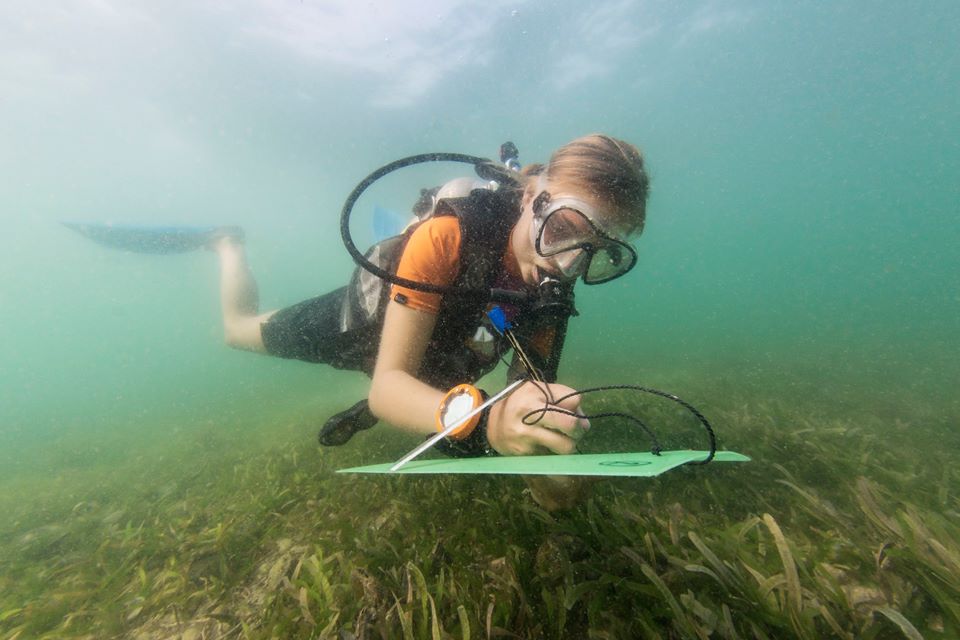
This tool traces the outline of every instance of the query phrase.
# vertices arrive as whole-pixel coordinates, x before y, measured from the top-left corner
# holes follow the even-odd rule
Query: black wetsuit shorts
[[[262,339],[267,352],[276,357],[328,364],[337,368],[371,372],[379,339],[378,331],[361,331],[341,332],[341,312],[348,288],[342,287],[326,294],[310,299],[280,310],[261,325]]]

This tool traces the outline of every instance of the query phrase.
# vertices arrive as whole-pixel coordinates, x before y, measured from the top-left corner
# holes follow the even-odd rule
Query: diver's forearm
[[[374,378],[368,400],[371,411],[379,418],[406,431],[421,434],[427,434],[436,432],[434,418],[436,409],[445,393],[433,388],[400,369],[390,371],[378,371]]]

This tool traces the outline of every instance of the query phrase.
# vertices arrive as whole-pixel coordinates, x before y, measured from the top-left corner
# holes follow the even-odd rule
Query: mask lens
[[[593,253],[584,278],[585,283],[598,283],[608,281],[626,273],[633,265],[636,257],[624,246],[615,243],[611,243],[597,248]]]
[[[551,212],[543,222],[540,234],[540,250],[545,257],[575,248],[590,241],[595,235],[595,230],[585,216],[576,210],[564,208]]]
[[[638,260],[635,251],[627,244],[605,234],[594,225],[586,215],[574,208],[561,207],[547,213],[531,230],[536,233],[536,249],[541,256],[548,258],[556,257],[556,265],[565,276],[574,278],[581,275],[586,284],[599,284],[616,278],[631,270]]]
[[[587,248],[582,249],[572,249],[555,254],[552,258],[554,264],[564,276],[573,279],[584,274],[589,264],[591,258],[591,254]]]

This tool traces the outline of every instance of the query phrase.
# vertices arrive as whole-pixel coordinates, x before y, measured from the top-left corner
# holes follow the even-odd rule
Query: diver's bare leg
[[[540,507],[549,512],[572,508],[585,500],[593,483],[597,479],[590,477],[566,476],[523,476],[531,495]]]
[[[219,256],[221,272],[220,291],[225,341],[229,347],[263,353],[266,353],[261,332],[261,324],[276,312],[259,313],[259,302],[258,289],[247,259],[242,240],[229,236],[225,236],[216,240],[210,248]]]

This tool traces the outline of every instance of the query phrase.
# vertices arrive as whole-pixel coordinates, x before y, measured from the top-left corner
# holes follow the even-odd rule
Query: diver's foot
[[[349,441],[355,433],[373,427],[379,420],[370,411],[366,400],[361,400],[350,408],[329,418],[318,434],[319,443],[324,446],[340,446]]]
[[[243,229],[238,226],[229,225],[214,228],[209,231],[206,239],[205,246],[208,250],[217,251],[225,244],[234,246],[243,245],[245,236]]]

